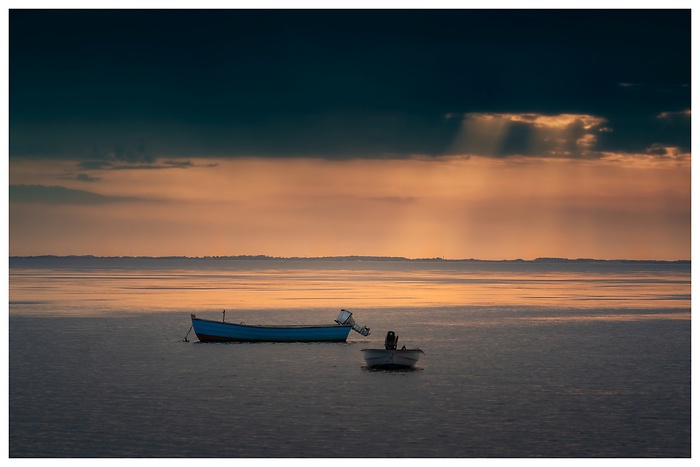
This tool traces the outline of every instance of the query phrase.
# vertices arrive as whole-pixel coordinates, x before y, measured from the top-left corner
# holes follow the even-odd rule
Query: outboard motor
[[[386,336],[385,341],[385,349],[388,350],[396,350],[398,341],[398,337],[393,331],[389,331]]]
[[[352,329],[364,336],[368,336],[370,333],[370,329],[365,326],[359,327],[361,326],[357,325],[352,317],[352,313],[346,310],[342,309],[340,313],[335,321],[341,325],[351,325]]]

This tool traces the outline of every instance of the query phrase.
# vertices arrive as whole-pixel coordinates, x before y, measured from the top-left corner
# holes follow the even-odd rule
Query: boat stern
[[[340,325],[350,325],[354,331],[359,333],[364,336],[368,336],[370,333],[370,328],[364,326],[360,327],[354,320],[352,316],[352,313],[344,309],[341,309],[340,313],[335,321]]]

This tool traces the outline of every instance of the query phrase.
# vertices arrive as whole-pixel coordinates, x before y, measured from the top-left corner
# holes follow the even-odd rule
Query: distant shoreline
[[[201,261],[307,261],[311,262],[322,261],[371,262],[411,262],[415,263],[424,262],[455,263],[513,263],[536,264],[588,264],[592,263],[637,264],[690,264],[692,260],[641,260],[619,259],[609,260],[586,258],[578,258],[574,259],[545,257],[537,258],[532,260],[512,259],[491,260],[470,258],[466,259],[422,258],[391,257],[377,256],[338,256],[316,257],[276,257],[264,255],[210,256],[195,257],[183,256],[114,256],[70,255],[64,256],[54,255],[39,255],[35,256],[9,256],[9,264],[11,268],[18,263],[50,262],[72,262],[77,261],[86,262],[107,260],[112,261],[147,261],[166,262],[175,260],[196,262]]]

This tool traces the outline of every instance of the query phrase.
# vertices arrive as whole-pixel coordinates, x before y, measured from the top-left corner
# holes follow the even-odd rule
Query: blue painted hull
[[[201,342],[346,342],[351,325],[302,325],[280,326],[265,326],[247,325],[200,319],[193,316],[192,321],[193,330]]]

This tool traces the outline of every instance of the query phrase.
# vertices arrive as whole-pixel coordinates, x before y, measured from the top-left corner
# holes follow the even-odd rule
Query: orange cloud
[[[602,160],[632,168],[669,167],[683,167],[689,170],[691,161],[691,154],[683,152],[678,147],[667,147],[660,145],[653,145],[643,153],[601,152]]]
[[[539,128],[548,128],[561,130],[576,124],[580,124],[584,129],[589,130],[595,127],[598,127],[605,123],[605,119],[589,115],[581,114],[569,114],[547,115],[532,113],[499,113],[489,114],[471,113],[464,116],[468,118],[483,119],[491,121],[500,119],[512,122],[517,122],[529,124]]]
[[[462,128],[450,149],[450,154],[461,153],[492,156],[532,155],[566,157],[584,155],[594,147],[597,142],[596,133],[611,131],[606,125],[606,120],[597,116],[582,114],[568,114],[548,115],[533,113],[468,113],[466,114],[447,114],[446,118],[462,118]]]
[[[691,116],[691,110],[689,109],[687,110],[680,111],[674,112],[663,112],[658,115],[657,114],[657,118],[662,119],[670,119],[678,117],[685,117],[690,118]]]

